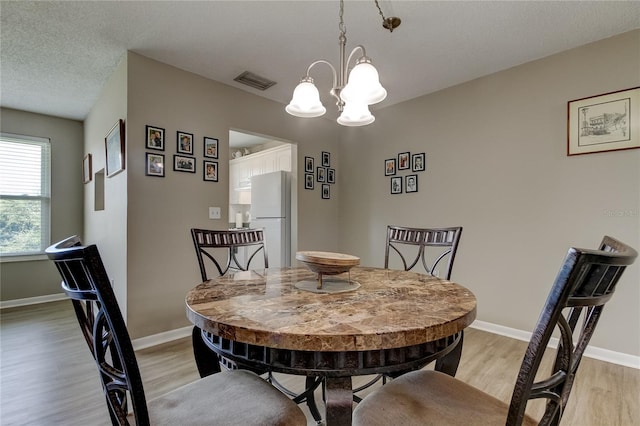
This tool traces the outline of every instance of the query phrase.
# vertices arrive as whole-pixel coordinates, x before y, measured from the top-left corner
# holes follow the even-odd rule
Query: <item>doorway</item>
[[[270,267],[289,266],[295,263],[295,254],[297,250],[297,225],[298,221],[297,194],[297,144],[271,136],[256,134],[237,129],[229,129],[229,228],[251,228],[258,225],[265,228],[267,246]],[[275,174],[279,172],[286,180],[287,207],[278,223],[286,224],[286,231],[274,230],[278,225],[268,226],[262,217],[256,217],[256,213],[261,211],[261,197],[251,196],[251,181],[254,176]],[[254,181],[259,181],[264,180],[257,177]]]

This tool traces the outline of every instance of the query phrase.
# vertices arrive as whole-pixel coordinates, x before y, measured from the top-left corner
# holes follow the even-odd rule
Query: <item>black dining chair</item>
[[[208,270],[207,265],[215,266],[218,275],[223,275],[230,271],[245,271],[250,269],[252,261],[261,253],[265,269],[269,268],[264,229],[212,230],[192,228],[191,233],[202,280],[205,281],[214,277]],[[246,257],[238,259],[238,250],[246,251]]]
[[[407,272],[421,266],[425,272],[437,276],[442,275],[446,280],[450,279],[456,254],[463,228],[459,227],[433,228],[419,228],[388,225],[385,248],[384,268],[390,269],[393,253],[398,260],[398,264]],[[436,369],[455,376],[461,354],[464,334],[461,330],[456,336],[455,342],[441,357],[436,360]],[[354,390],[354,401],[359,402],[361,399],[357,394],[381,380],[385,383],[390,376],[380,374]],[[395,372],[394,376],[405,373],[409,371]]]
[[[250,269],[254,259],[262,258],[264,267],[269,268],[264,229],[212,230],[192,228],[191,235],[202,280],[206,281],[215,277],[224,275],[229,272],[246,271]],[[227,369],[234,369],[241,368],[250,370],[261,375],[270,372],[266,369],[259,369],[254,366],[245,365],[238,361],[233,361],[227,358],[216,354],[212,346],[214,344],[233,345],[238,353],[244,353],[248,351],[265,350],[261,347],[251,347],[240,342],[228,341],[220,342],[220,338],[204,331],[195,326],[192,331],[192,339],[196,364],[201,377],[220,372],[220,364]],[[244,251],[243,256],[239,255],[238,250]]]
[[[146,400],[142,380],[130,338],[98,249],[95,245],[83,246],[79,238],[73,236],[46,249],[47,255],[55,264],[62,277],[62,288],[71,300],[82,332],[97,366],[112,424],[117,425],[189,425],[220,424],[218,425],[307,425],[305,415],[294,402],[267,382],[252,372],[236,370],[214,374],[182,387],[150,401]]]
[[[450,279],[456,254],[463,228],[459,227],[435,228],[414,228],[389,225],[387,229],[387,236],[385,250],[384,267],[389,269],[390,259],[390,253],[395,252],[399,257],[406,272],[421,264],[427,273],[445,278]]]
[[[211,230],[192,228],[191,234],[203,282],[213,278],[215,274],[222,276],[229,272],[248,271],[252,266],[252,262],[261,257],[265,268],[269,267],[264,229]],[[281,391],[293,398],[296,403],[306,402],[314,419],[320,422],[321,416],[315,402],[313,392],[321,384],[321,380],[315,377],[307,378],[305,391],[301,393],[294,392],[278,382],[268,367],[262,368],[254,364],[244,363],[241,356],[232,360],[215,352],[216,346],[230,348],[233,353],[242,354],[267,352],[268,348],[225,339],[194,326],[192,333],[192,340],[194,351],[194,356],[200,376],[204,377],[221,371],[221,366],[226,369],[245,369],[260,375],[266,375],[266,379]],[[246,250],[243,257],[238,258],[238,250]]]
[[[402,375],[364,398],[354,411],[354,426],[370,426],[396,424],[409,425],[494,425],[505,424],[509,426],[530,425],[558,425],[563,415],[582,356],[596,327],[605,305],[612,297],[617,284],[626,267],[633,264],[638,254],[634,249],[606,235],[598,250],[570,248],[554,283],[541,313],[522,362],[510,403],[508,404],[454,378],[436,371],[419,370]],[[559,332],[559,343],[552,371],[547,375],[537,374],[552,334],[556,328]],[[539,421],[525,414],[528,401],[539,398],[546,399],[545,413]]]

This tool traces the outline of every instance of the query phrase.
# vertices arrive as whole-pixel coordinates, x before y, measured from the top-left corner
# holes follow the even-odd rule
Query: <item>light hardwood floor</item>
[[[105,403],[92,359],[81,335],[70,302],[63,301],[23,307],[0,310],[0,425],[110,425]],[[640,425],[640,371],[584,357],[562,424],[566,426],[625,426]],[[469,328],[466,334],[461,365],[456,377],[505,401],[509,400],[526,343]],[[198,376],[193,358],[190,337],[139,351],[137,355],[148,399],[195,380]],[[277,375],[282,383],[294,390],[303,390],[303,379],[296,376]],[[365,378],[355,378],[354,387],[364,382]],[[530,409],[534,414],[540,411],[540,406]],[[309,415],[309,425],[315,424]]]

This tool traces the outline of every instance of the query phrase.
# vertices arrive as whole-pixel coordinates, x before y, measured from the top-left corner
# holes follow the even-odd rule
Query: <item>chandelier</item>
[[[336,105],[341,113],[337,120],[339,124],[346,126],[363,126],[373,123],[375,118],[369,110],[369,105],[378,103],[386,98],[387,92],[380,83],[378,72],[366,55],[365,48],[361,45],[356,46],[347,57],[346,52],[346,28],[343,17],[344,9],[344,0],[340,0],[339,21],[339,32],[340,59],[338,72],[331,63],[323,59],[317,60],[310,64],[304,76],[294,90],[292,99],[285,109],[287,113],[299,117],[318,117],[323,115],[326,111],[320,100],[318,91],[310,74],[311,69],[316,65],[322,63],[328,65],[333,73],[333,86],[329,93],[337,100]],[[374,0],[383,21],[383,27],[391,32],[400,25],[401,21],[398,17],[385,18],[379,5],[378,0]],[[345,83],[345,79],[349,70],[349,64],[358,52],[362,55],[358,58]]]

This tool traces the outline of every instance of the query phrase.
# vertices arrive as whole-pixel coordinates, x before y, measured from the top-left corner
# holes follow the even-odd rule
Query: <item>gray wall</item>
[[[321,150],[332,152],[332,164],[340,173],[342,161],[338,154],[340,127],[330,120],[307,120],[294,118],[286,114],[282,105],[231,87],[129,52],[127,72],[127,223],[127,305],[128,325],[133,339],[190,325],[185,316],[184,298],[187,291],[199,283],[200,279],[189,228],[198,227],[224,229],[228,228],[228,133],[233,129],[264,135],[296,144],[299,165],[305,156],[315,156],[319,161]],[[298,249],[338,250],[338,220],[339,194],[334,194],[331,200],[321,200],[319,187],[314,191],[304,190],[304,185],[297,185],[298,211]],[[145,125],[157,126],[165,129],[165,178],[145,176]],[[172,171],[173,157],[176,152],[176,133],[179,129],[194,134],[195,174]],[[202,181],[203,136],[219,138],[219,179],[218,183]],[[208,206],[222,206],[222,220],[208,220]],[[295,180],[303,183],[303,168],[299,168]]]
[[[636,248],[640,248],[640,149],[566,157],[567,101],[617,90],[640,86],[640,31],[634,31],[520,66],[378,111],[376,122],[342,143],[342,161],[350,165],[341,176],[344,202],[341,206],[341,250],[360,256],[363,264],[382,266],[383,262],[386,224],[422,227],[435,226],[465,226],[452,279],[471,289],[478,297],[478,319],[521,330],[532,330],[548,291],[569,246],[596,248],[604,234],[619,238]],[[607,306],[592,345],[636,356],[640,355],[640,263],[627,270],[611,303]],[[389,177],[384,176],[383,161],[405,151],[426,153],[427,170],[419,174],[419,193],[389,195]]]
[[[82,194],[83,124],[77,121],[5,108],[0,108],[2,132],[47,138],[51,140],[52,181],[51,194],[51,241],[55,242],[73,234],[82,234],[83,228]],[[50,295],[61,293],[59,276],[53,264],[44,258],[43,260],[12,262],[3,262],[0,266],[0,300],[4,301]]]
[[[127,58],[125,54],[105,86],[101,95],[92,108],[85,120],[85,152],[93,154],[93,173],[104,173],[104,180],[94,179],[90,185],[84,185],[85,243],[97,245],[113,286],[125,319],[127,318],[127,282],[126,277],[128,264],[127,251],[127,232],[128,168],[126,164],[128,158],[129,130],[127,120]],[[125,170],[111,177],[106,177],[105,160],[105,136],[120,119],[125,120]],[[96,194],[100,197],[104,204],[102,209],[95,209]]]

